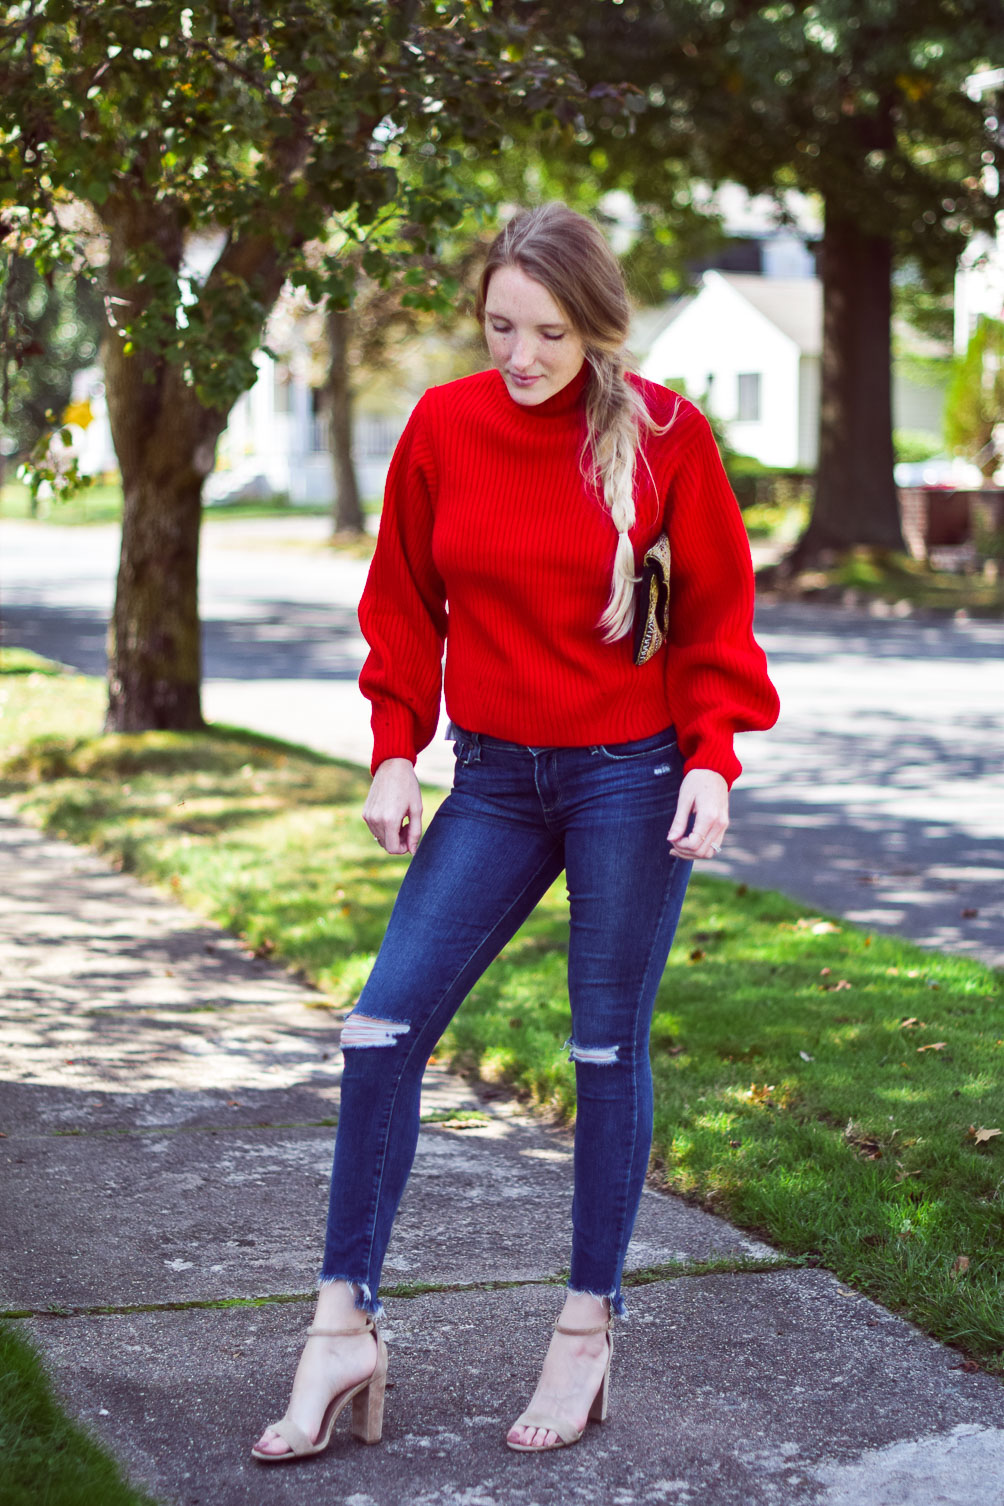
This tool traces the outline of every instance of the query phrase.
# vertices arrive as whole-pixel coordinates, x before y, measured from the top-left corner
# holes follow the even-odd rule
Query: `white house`
[[[822,285],[816,278],[765,276],[708,270],[697,291],[668,310],[663,325],[654,334],[640,368],[644,376],[684,391],[727,426],[731,446],[767,465],[812,470],[817,461],[822,330]],[[940,439],[944,387],[920,385],[904,366],[896,364],[893,377],[893,411],[895,428],[925,432]],[[904,330],[900,336],[917,347],[921,341]],[[928,343],[921,354],[933,354]]]
[[[255,384],[238,398],[217,447],[215,470],[206,479],[202,493],[207,504],[285,495],[292,504],[329,504],[333,496],[333,468],[326,415],[321,411],[320,394],[303,376],[261,351],[254,356],[258,374]],[[103,374],[98,365],[75,372],[67,421],[73,437],[72,450],[85,476],[114,474],[118,467],[109,424]],[[360,493],[364,498],[381,497],[389,461],[412,404],[407,393],[397,413],[356,413],[353,429],[353,447]]]
[[[215,469],[204,484],[203,495],[208,503],[286,494],[292,504],[328,504],[333,496],[333,464],[329,444],[328,419],[322,408],[322,393],[296,371],[261,351],[254,356],[259,375],[253,387],[238,397],[218,444]],[[353,448],[358,485],[363,498],[381,497],[391,455],[406,421],[410,402],[405,402],[400,413],[355,413],[353,425]]]

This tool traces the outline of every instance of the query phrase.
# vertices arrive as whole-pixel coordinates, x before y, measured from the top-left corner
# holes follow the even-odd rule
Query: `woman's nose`
[[[535,350],[533,341],[526,337],[518,336],[512,348],[510,362],[513,367],[522,371],[532,365],[535,358]]]

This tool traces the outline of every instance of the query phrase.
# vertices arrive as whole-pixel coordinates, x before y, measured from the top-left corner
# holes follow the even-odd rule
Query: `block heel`
[[[386,1345],[372,1317],[368,1316],[363,1327],[341,1330],[334,1330],[310,1327],[306,1337],[349,1337],[372,1331],[377,1343],[377,1357],[373,1373],[365,1380],[338,1393],[327,1405],[316,1440],[311,1440],[288,1415],[268,1426],[289,1445],[286,1452],[275,1454],[252,1448],[252,1457],[259,1462],[269,1464],[283,1463],[323,1452],[329,1446],[338,1417],[351,1401],[350,1429],[353,1436],[368,1444],[375,1444],[381,1440],[388,1360]]]

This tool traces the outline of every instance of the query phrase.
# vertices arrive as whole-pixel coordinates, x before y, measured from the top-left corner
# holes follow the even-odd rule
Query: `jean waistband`
[[[449,740],[458,740],[479,746],[507,752],[537,752],[548,751],[552,745],[525,745],[496,738],[487,734],[471,732],[450,720],[445,736]]]
[[[447,725],[446,739],[459,741],[468,747],[477,749],[486,748],[504,752],[510,752],[535,754],[561,750],[565,745],[525,745],[466,730],[451,720]],[[635,740],[639,745],[650,744],[656,745],[668,735],[673,733],[673,728],[669,727],[647,737]],[[619,747],[630,747],[632,743],[613,745]],[[599,745],[582,745],[586,748]]]

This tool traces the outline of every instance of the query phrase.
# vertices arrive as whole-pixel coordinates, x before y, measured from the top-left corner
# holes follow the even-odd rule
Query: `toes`
[[[267,1429],[254,1447],[260,1452],[276,1455],[289,1451],[289,1445],[277,1433]]]
[[[509,1441],[528,1447],[542,1449],[554,1446],[558,1436],[553,1431],[540,1428],[523,1426],[518,1428],[514,1427],[508,1435]]]

